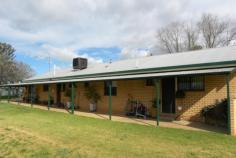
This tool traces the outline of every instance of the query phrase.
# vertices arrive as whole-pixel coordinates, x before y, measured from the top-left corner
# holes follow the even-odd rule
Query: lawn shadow
[[[108,120],[109,118],[101,114],[95,113],[94,112],[95,115],[102,119]]]
[[[179,122],[180,121],[175,121],[176,124],[184,125],[184,126],[200,129],[206,131],[218,133],[227,134],[228,132],[226,128],[212,125],[204,124],[206,123],[194,122],[189,122],[186,124],[181,123],[181,121]]]

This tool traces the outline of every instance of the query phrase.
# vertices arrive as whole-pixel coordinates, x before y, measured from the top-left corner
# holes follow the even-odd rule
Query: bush
[[[205,119],[205,123],[219,126],[223,126],[226,127],[227,125],[228,112],[226,111],[228,110],[227,105],[227,99],[223,99],[223,100],[220,101],[222,102],[216,102],[215,104],[211,105],[208,106],[202,109],[201,114],[204,118]]]
[[[101,98],[101,96],[97,92],[95,88],[96,87],[90,86],[85,89],[85,94],[84,94],[86,98],[90,101],[90,103],[96,104]]]

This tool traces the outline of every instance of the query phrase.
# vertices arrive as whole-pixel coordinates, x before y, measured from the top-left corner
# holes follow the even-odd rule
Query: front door
[[[165,113],[175,113],[175,78],[166,78],[162,79],[162,112]]]
[[[57,90],[56,95],[57,93],[56,97],[57,95],[56,99],[57,98],[56,102],[59,107],[61,103],[61,84],[57,84]]]

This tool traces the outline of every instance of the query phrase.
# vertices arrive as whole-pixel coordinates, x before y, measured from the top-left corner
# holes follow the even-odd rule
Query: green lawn
[[[178,129],[160,128],[133,124],[114,122],[107,120],[103,120],[84,117],[75,116],[68,114],[47,111],[26,107],[4,103],[0,103],[0,157],[59,157],[86,157],[84,158],[97,157],[106,158],[117,157],[121,158],[128,157],[142,158],[163,157],[236,157],[236,138],[221,134],[203,132],[189,131]]]

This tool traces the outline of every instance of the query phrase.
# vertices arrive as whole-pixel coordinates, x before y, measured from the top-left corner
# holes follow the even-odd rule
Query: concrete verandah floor
[[[227,130],[224,128],[213,126],[202,123],[186,121],[169,121],[161,120],[159,124],[161,127],[176,128],[188,130],[202,131],[211,132],[223,133],[227,133]],[[144,125],[153,126],[157,126],[156,124],[156,120],[152,119],[140,119],[135,117],[119,116],[114,116],[113,114],[112,119],[112,121],[124,122],[128,123],[132,123]],[[109,119],[109,115],[105,114],[93,113],[89,112],[75,111],[74,114],[77,115],[82,116],[95,118],[102,119]],[[68,113],[68,111],[64,109],[54,108],[55,107],[50,107],[50,111]],[[47,106],[37,105],[36,106],[34,103],[33,108],[43,109],[44,110],[48,110]],[[26,106],[31,107],[31,104],[25,103],[10,102],[10,103],[18,105]]]

